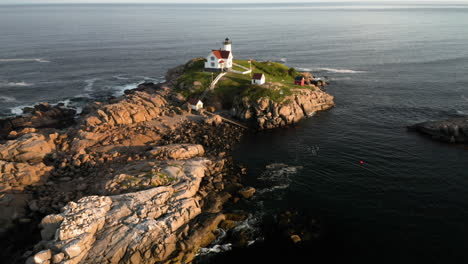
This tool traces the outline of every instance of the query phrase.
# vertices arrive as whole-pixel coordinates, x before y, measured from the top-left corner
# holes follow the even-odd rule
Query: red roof
[[[192,98],[188,101],[189,103],[189,104],[193,105],[197,105],[199,101],[198,99]]]
[[[222,61],[219,61],[219,63],[224,63],[224,60],[220,60]]]
[[[251,77],[255,80],[261,80],[263,76],[263,74],[261,73],[254,73],[253,77]]]
[[[219,59],[228,59],[230,54],[230,51],[216,50],[212,50],[213,54]]]

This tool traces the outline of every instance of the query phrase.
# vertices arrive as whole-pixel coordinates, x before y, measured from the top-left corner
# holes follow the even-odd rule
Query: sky
[[[54,3],[271,3],[294,2],[358,2],[358,0],[294,0],[290,1],[286,0],[133,0],[135,1],[129,0],[0,0],[0,4],[31,4]],[[379,0],[369,1],[366,2],[397,2],[393,0]],[[433,2],[435,1],[419,0],[411,0],[411,2]],[[463,2],[468,3],[468,0],[452,0],[449,2]]]

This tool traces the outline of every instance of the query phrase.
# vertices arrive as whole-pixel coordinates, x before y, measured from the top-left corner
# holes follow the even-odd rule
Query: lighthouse
[[[206,57],[205,64],[205,71],[228,71],[232,68],[233,64],[232,43],[230,39],[226,38],[222,43],[223,47],[217,50],[212,50],[210,54]]]
[[[232,41],[228,38],[227,37],[223,43],[223,50],[226,51],[232,51]]]

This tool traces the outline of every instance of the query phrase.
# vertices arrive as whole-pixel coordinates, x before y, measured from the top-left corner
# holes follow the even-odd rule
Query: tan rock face
[[[213,126],[220,126],[218,125],[222,124],[223,120],[222,120],[221,116],[217,115],[214,115],[209,117],[204,120],[205,123]]]
[[[50,153],[55,149],[55,145],[51,139],[46,137],[41,134],[31,133],[23,136],[16,140],[12,140],[3,145],[0,145],[0,160],[18,162],[34,162],[41,161],[46,155]]]
[[[100,125],[110,126],[121,125],[127,125],[151,120],[157,117],[163,112],[162,108],[168,103],[160,94],[151,94],[137,91],[137,92],[125,96],[124,99],[116,103],[103,106],[95,112],[94,112],[84,120],[85,127],[94,127]]]
[[[48,243],[41,243],[48,246],[42,249],[51,253],[47,255],[48,259],[60,259],[64,263],[136,263],[153,263],[166,260],[171,254],[180,248],[178,240],[193,219],[202,212],[197,193],[210,161],[202,158],[183,161],[175,161],[160,170],[175,180],[171,185],[158,187],[138,192],[112,196],[94,196],[84,197],[76,202],[71,202],[64,208],[63,213],[56,215],[50,215],[44,218],[41,225],[44,230],[48,229],[45,239]],[[218,224],[225,218],[216,216],[210,223],[207,228],[213,224]],[[204,242],[193,239],[192,243],[184,247],[200,246]],[[42,257],[44,250],[34,255],[34,259]],[[56,234],[52,239],[50,233]]]
[[[204,153],[204,149],[202,145],[190,144],[177,144],[173,145],[170,145],[154,147],[149,153],[151,156],[155,157],[164,158],[168,158],[178,160],[183,159],[187,159],[203,155]]]
[[[235,113],[238,118],[246,120],[255,118],[259,129],[269,129],[294,124],[307,117],[311,117],[316,112],[328,109],[334,106],[333,96],[330,95],[317,88],[313,91],[309,89],[293,89],[294,94],[285,98],[282,103],[276,103],[267,98],[261,98],[254,102],[244,98],[235,103]]]
[[[31,133],[22,136],[15,140],[11,140],[0,146],[0,227],[5,228],[9,228],[14,220],[23,216],[26,212],[25,208],[27,204],[27,194],[19,194],[18,191],[23,191],[25,186],[36,184],[44,180],[49,174],[53,170],[53,166],[46,166],[42,161],[45,156],[55,151],[56,147],[54,141],[57,137],[57,134],[52,134],[47,136],[35,133]]]

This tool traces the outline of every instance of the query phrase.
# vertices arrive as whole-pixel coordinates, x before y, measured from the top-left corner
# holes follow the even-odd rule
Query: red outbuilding
[[[294,84],[297,85],[304,86],[305,84],[305,80],[304,76],[299,76],[295,78]]]

